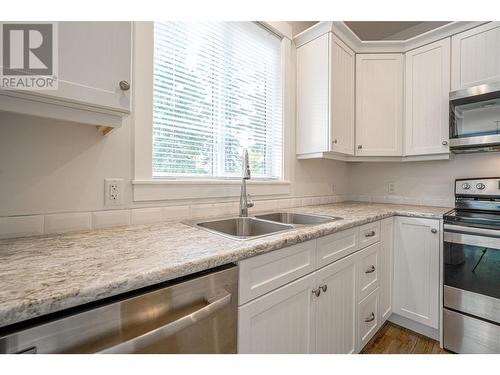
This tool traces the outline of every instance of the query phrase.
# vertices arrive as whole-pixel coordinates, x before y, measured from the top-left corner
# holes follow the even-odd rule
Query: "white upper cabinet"
[[[439,259],[440,240],[439,229],[439,220],[405,217],[396,217],[396,232],[394,244],[394,260],[393,313],[397,314],[422,324],[437,329],[439,326],[439,274],[440,270]]]
[[[449,137],[449,102],[450,80],[450,39],[446,38],[406,53],[405,86],[405,155],[423,155],[449,153],[448,141]]]
[[[332,33],[327,33],[299,47],[297,51],[297,154],[301,155],[328,152],[350,155],[354,155],[354,73],[355,53]]]
[[[331,98],[330,102],[331,106],[330,117],[330,141],[331,151],[348,155],[354,155],[354,124],[355,106],[354,102],[355,96],[355,53],[333,34],[329,34],[331,39],[330,61],[331,71],[330,82]]]
[[[402,156],[403,89],[403,54],[356,54],[356,155],[363,156]]]
[[[121,125],[121,118],[130,112],[132,43],[132,22],[59,22],[57,26],[58,30],[58,89],[39,91],[0,91],[0,109],[44,117],[49,117],[78,122],[115,127]]]
[[[500,22],[491,22],[486,24],[453,36],[452,39],[452,91],[491,82],[500,81]]]

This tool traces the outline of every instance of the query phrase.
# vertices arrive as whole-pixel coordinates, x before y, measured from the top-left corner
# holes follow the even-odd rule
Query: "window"
[[[249,149],[253,178],[277,179],[282,177],[283,132],[281,39],[260,25],[252,22],[210,22],[198,23],[176,22],[156,22],[154,33],[153,152],[153,177],[238,178],[241,174],[241,151],[244,146]]]

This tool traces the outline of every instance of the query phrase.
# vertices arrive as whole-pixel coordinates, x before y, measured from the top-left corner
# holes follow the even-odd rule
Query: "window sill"
[[[239,197],[241,180],[218,180],[212,179],[202,180],[203,179],[183,180],[147,179],[148,180],[135,180],[132,182],[133,186],[133,199],[137,202],[150,201],[207,199]],[[249,180],[247,183],[249,194],[255,197],[276,196],[285,196],[290,194],[291,190],[291,182],[282,180]]]

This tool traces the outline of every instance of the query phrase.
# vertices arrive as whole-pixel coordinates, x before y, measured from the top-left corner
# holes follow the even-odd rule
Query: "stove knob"
[[[463,183],[461,187],[463,188],[461,189],[467,190],[471,188],[471,185],[468,183]]]
[[[485,185],[484,183],[478,183],[477,185],[476,183],[476,188],[480,190],[484,190],[486,186]]]

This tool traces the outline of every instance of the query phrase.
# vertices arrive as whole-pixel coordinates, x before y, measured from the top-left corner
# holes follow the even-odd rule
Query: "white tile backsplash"
[[[79,212],[77,213],[69,213],[53,214],[45,215],[44,224],[44,232],[48,234],[51,233],[62,233],[70,231],[87,230],[91,229],[91,212]]]
[[[9,238],[54,233],[60,233],[81,230],[95,229],[134,224],[144,224],[165,221],[176,221],[209,217],[238,215],[239,201],[177,206],[141,208],[126,210],[113,210],[90,212],[66,213],[9,217],[0,217],[0,238]],[[256,200],[254,207],[250,209],[250,214],[260,211],[270,211],[312,205],[330,204],[347,200],[355,200],[352,196],[329,196]],[[435,199],[433,203],[442,204],[444,200]],[[381,196],[381,200],[386,198]]]
[[[44,233],[44,215],[31,215],[29,216],[1,217],[0,218],[0,238],[9,238],[29,236],[35,235],[39,235]]]
[[[100,229],[115,226],[130,225],[131,221],[131,214],[130,210],[111,210],[109,211],[100,211],[92,213],[92,225],[94,229]]]
[[[151,223],[158,222],[163,220],[163,213],[162,208],[149,208],[135,209],[131,210],[131,224],[146,224]]]
[[[187,204],[183,206],[175,206],[163,207],[162,210],[162,219],[167,221],[178,220],[182,220],[190,218],[190,208]]]

